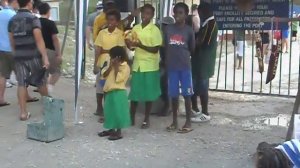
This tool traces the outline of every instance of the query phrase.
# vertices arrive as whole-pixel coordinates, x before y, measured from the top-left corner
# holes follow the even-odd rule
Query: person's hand
[[[43,68],[48,69],[50,64],[48,58],[48,57],[46,54],[45,57],[44,55],[42,59],[43,61]]]
[[[132,47],[140,47],[141,46],[141,42],[138,40],[131,42]]]
[[[93,72],[96,76],[100,71],[99,69],[95,64],[94,66]]]

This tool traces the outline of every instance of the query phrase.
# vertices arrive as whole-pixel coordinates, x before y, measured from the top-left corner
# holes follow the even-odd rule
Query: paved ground
[[[95,109],[94,88],[87,84],[82,84],[79,101],[81,107],[80,120],[85,123],[81,125],[74,125],[74,116],[73,112],[74,100],[73,81],[69,79],[61,79],[54,96],[62,98],[66,101],[66,134],[63,140],[47,144],[26,139],[26,122],[19,122],[15,88],[7,89],[7,99],[13,105],[0,109],[0,162],[2,168],[57,168],[83,168],[104,167],[113,168],[117,167],[140,168],[200,168],[249,168],[253,167],[252,155],[258,143],[262,141],[275,142],[282,142],[286,133],[286,119],[292,110],[293,99],[285,99],[216,93],[211,93],[210,109],[213,119],[210,123],[193,125],[194,131],[184,135],[166,132],[165,127],[171,122],[171,117],[159,118],[153,116],[151,128],[147,130],[141,130],[138,126],[124,130],[124,139],[116,142],[110,142],[104,138],[97,137],[96,133],[102,129],[101,125],[97,123],[97,118],[92,114]],[[33,122],[41,119],[41,102],[28,104],[32,117],[29,122]],[[142,122],[142,114],[139,113],[137,123]],[[268,124],[279,124],[284,126],[269,126]],[[183,124],[184,118],[180,117],[180,123]]]

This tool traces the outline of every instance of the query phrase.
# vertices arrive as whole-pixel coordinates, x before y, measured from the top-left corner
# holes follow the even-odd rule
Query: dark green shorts
[[[11,72],[14,70],[14,63],[13,58],[11,52],[6,52],[0,51],[0,76],[5,78],[7,79],[11,78],[10,77]]]

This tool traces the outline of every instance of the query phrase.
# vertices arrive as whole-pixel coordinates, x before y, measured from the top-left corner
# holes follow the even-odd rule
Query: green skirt
[[[117,129],[126,128],[130,126],[131,124],[128,101],[127,92],[126,90],[116,90],[108,92],[105,94],[104,113],[104,118],[105,116],[104,124],[104,128],[109,129]]]
[[[159,71],[154,71],[152,72],[133,72],[131,82],[131,88],[130,92],[129,97],[130,100],[140,102],[155,101],[161,95],[160,80],[160,75]]]

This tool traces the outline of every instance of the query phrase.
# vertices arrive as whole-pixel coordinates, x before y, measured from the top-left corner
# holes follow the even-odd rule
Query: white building
[[[60,21],[60,12],[59,12],[60,10],[59,5],[61,1],[59,0],[43,0],[43,2],[45,2],[49,3],[49,4],[51,7],[51,20],[56,21]]]

